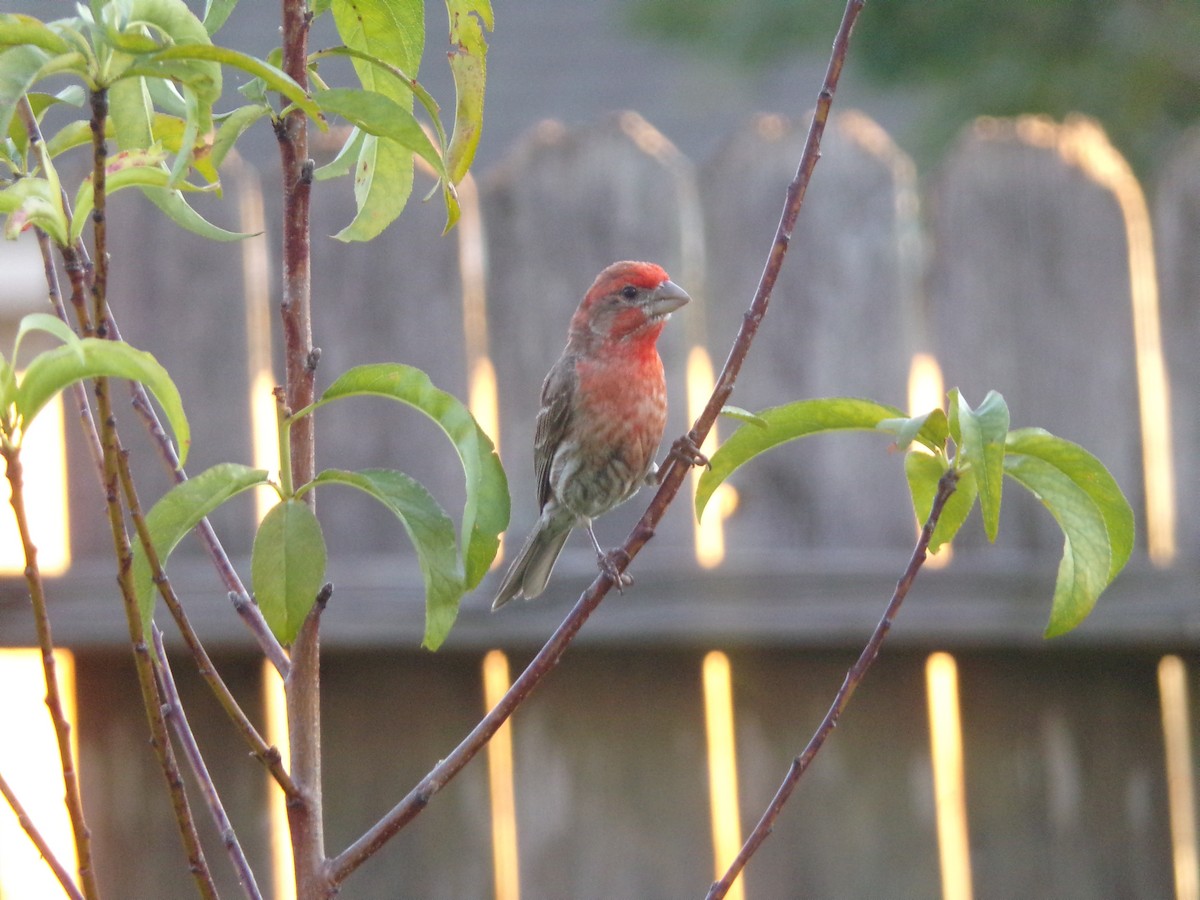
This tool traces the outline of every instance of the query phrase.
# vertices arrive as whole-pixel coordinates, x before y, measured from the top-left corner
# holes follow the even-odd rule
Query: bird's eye
[[[638,294],[637,288],[631,285],[626,285],[621,292],[622,296],[627,300],[632,300],[636,298]]]

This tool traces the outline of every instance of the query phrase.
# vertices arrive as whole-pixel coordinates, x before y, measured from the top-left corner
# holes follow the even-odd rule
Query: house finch
[[[573,527],[586,526],[602,568],[620,588],[622,578],[600,547],[592,528],[592,519],[628,499],[658,471],[653,460],[664,432],[667,404],[663,365],[655,344],[670,313],[689,301],[689,295],[672,281],[660,266],[643,262],[624,261],[613,264],[599,274],[571,319],[566,348],[545,379],[535,428],[534,459],[540,517],[505,576],[492,605],[493,611],[516,597],[531,599],[542,593],[556,561]]]

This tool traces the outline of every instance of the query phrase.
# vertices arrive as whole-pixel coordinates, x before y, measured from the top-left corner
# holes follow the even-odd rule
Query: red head
[[[668,274],[658,265],[646,262],[622,261],[611,265],[601,272],[581,302],[571,321],[569,340],[586,346],[595,342],[615,341],[631,341],[653,345],[670,313],[691,300],[686,292],[670,280]]]

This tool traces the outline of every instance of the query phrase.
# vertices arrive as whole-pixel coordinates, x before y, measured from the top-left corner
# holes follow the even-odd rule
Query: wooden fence
[[[1160,658],[1181,655],[1194,689],[1200,630],[1200,479],[1192,462],[1200,445],[1200,139],[1181,147],[1147,201],[1127,167],[1092,123],[979,122],[925,179],[873,121],[848,112],[834,117],[770,312],[733,400],[750,409],[823,394],[862,395],[905,407],[913,354],[930,354],[974,403],[991,387],[1007,396],[1016,426],[1043,425],[1095,451],[1122,484],[1138,516],[1139,544],[1130,567],[1079,631],[1049,644],[1040,640],[1062,541],[1052,519],[1010,489],[998,547],[988,547],[969,522],[948,567],[922,573],[881,660],[745,878],[749,898],[926,898],[940,895],[944,813],[935,801],[926,663],[930,651],[950,651],[957,665],[969,862],[976,897],[1171,897],[1180,870],[1195,877],[1194,756],[1168,780]],[[748,829],[816,724],[890,594],[916,534],[899,458],[871,435],[810,440],[775,452],[737,476],[723,522],[724,559],[704,569],[685,497],[634,566],[636,589],[607,599],[571,652],[512,723],[521,896],[531,898],[673,898],[701,896],[714,873],[702,661],[715,648],[730,660],[742,827]],[[316,332],[323,383],[355,363],[398,360],[426,368],[439,386],[487,406],[489,366],[495,372],[499,445],[512,482],[514,536],[534,521],[529,451],[540,380],[560,349],[572,308],[596,271],[616,258],[659,260],[695,300],[664,332],[673,435],[687,430],[687,381],[704,388],[704,361],[717,368],[749,303],[804,136],[801,125],[771,115],[752,120],[703,165],[684,158],[649,122],[627,112],[582,130],[544,122],[464,195],[468,215],[456,235],[440,238],[440,210],[416,203],[383,239],[358,247],[327,240],[353,214],[345,184],[317,186],[313,264]],[[548,634],[595,571],[587,541],[572,541],[546,599],[490,615],[488,586],[469,598],[445,650],[420,652],[421,584],[400,527],[362,498],[322,491],[320,503],[336,590],[326,621],[324,692],[328,845],[336,851],[379,816],[461,738],[482,711],[482,652],[501,647],[516,670]],[[249,346],[263,354],[263,331],[245,327],[278,298],[259,261],[274,253],[277,214],[267,189],[266,236],[232,248],[195,241],[125,194],[113,214],[113,303],[126,338],[165,359],[180,384],[195,431],[191,470],[252,457]],[[123,899],[186,896],[190,889],[146,740],[111,576],[90,563],[109,545],[85,452],[70,432],[72,570],[50,584],[56,637],[77,653],[82,777],[106,893]],[[488,767],[479,760],[345,887],[346,898],[467,898],[494,894]],[[322,465],[401,467],[426,483],[449,510],[461,506],[460,470],[439,433],[419,417],[365,402],[318,417]],[[265,781],[180,657],[175,667],[213,770],[264,886],[271,882]],[[260,667],[198,545],[180,548],[170,567],[178,588],[248,706],[260,708]],[[33,643],[22,586],[16,579],[0,584],[0,645]],[[253,227],[258,190],[248,168],[232,181],[218,214],[231,227]],[[219,515],[216,526],[235,558],[248,552],[254,517],[249,501]],[[131,423],[126,429],[148,499],[167,484]],[[615,545],[643,508],[638,501],[600,521],[601,540]],[[227,894],[237,893],[214,834],[208,852]],[[1195,745],[1195,700],[1181,709]]]

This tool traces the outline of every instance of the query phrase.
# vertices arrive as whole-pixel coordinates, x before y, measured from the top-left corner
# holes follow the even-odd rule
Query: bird
[[[629,260],[612,263],[597,276],[570,320],[566,347],[544,380],[535,428],[534,461],[539,518],[504,577],[492,605],[493,612],[515,598],[534,599],[544,591],[556,561],[572,530],[582,525],[589,534],[601,568],[619,589],[632,581],[616,569],[609,555],[603,552],[592,526],[593,519],[632,497],[643,484],[654,482],[657,471],[655,457],[666,426],[667,400],[663,365],[656,344],[669,315],[691,301],[688,293],[672,281],[664,269],[653,263]]]

